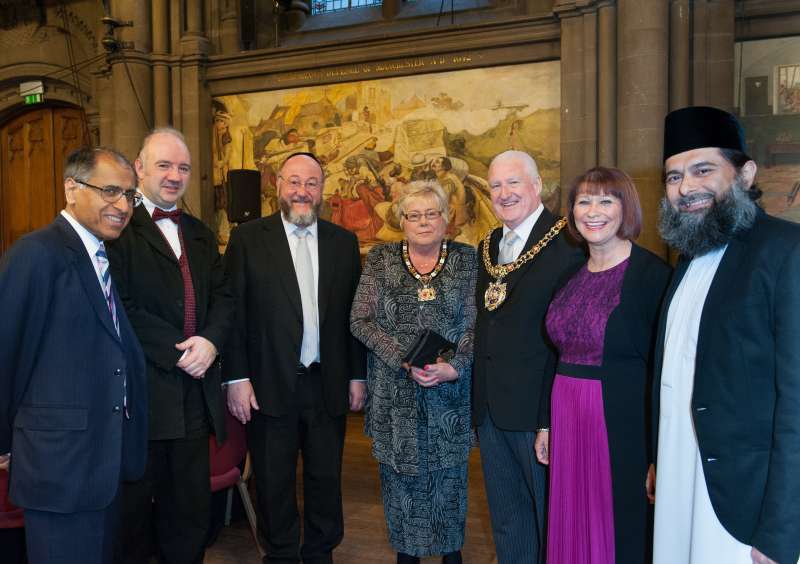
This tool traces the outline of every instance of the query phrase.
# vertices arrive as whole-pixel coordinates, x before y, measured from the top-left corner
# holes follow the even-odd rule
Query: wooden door
[[[70,108],[44,108],[31,111],[15,118],[0,129],[0,153],[2,160],[0,167],[0,252],[4,252],[22,235],[49,224],[65,204],[62,175],[65,158],[73,150],[84,145],[85,129],[81,110]]]

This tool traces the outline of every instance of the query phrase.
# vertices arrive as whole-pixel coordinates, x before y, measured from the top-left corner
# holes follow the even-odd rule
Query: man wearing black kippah
[[[662,202],[659,228],[664,239],[682,255],[664,302],[657,345],[654,393],[655,431],[658,435],[654,564],[725,562],[729,564],[796,563],[800,554],[800,267],[800,226],[768,216],[756,203],[761,192],[755,187],[756,163],[747,156],[741,128],[733,116],[714,107],[691,107],[672,112],[666,117],[664,151],[666,196]]]
[[[230,413],[245,425],[256,485],[259,536],[265,553],[263,564],[333,564],[332,553],[344,536],[341,488],[342,458],[348,409],[362,410],[366,394],[366,355],[364,347],[350,333],[350,311],[361,270],[359,247],[356,235],[318,217],[324,191],[325,174],[317,156],[302,151],[288,156],[279,170],[277,185],[280,212],[240,225],[232,232],[225,260],[236,302],[234,327],[226,347],[223,379],[227,382],[227,402]],[[303,511],[302,520],[298,509],[296,476],[299,454],[303,462],[302,479]]]

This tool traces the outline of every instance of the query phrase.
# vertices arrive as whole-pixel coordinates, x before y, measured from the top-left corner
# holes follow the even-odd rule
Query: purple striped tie
[[[103,242],[102,241],[95,255],[102,281],[102,286],[104,294],[117,334],[119,335],[119,323],[112,291],[112,284],[109,269],[109,263]]]

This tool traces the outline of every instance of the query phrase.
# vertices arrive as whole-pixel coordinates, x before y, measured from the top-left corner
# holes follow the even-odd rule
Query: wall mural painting
[[[764,194],[762,204],[768,213],[800,223],[800,37],[781,38],[737,43],[735,55],[735,75],[737,79],[734,92],[738,115],[746,132],[748,148],[759,167],[757,181]]]
[[[277,211],[276,174],[286,157],[296,151],[313,151],[325,165],[326,179],[321,216],[356,233],[364,253],[375,243],[401,240],[402,234],[396,218],[396,200],[408,182],[419,179],[437,179],[449,195],[452,212],[449,237],[475,245],[486,232],[498,224],[492,211],[486,177],[491,157],[507,149],[525,150],[536,158],[544,183],[543,200],[551,209],[558,206],[560,163],[560,63],[550,62],[466,70],[226,96],[214,98],[213,154],[220,243],[225,245],[230,228],[223,211],[226,171],[239,168],[259,169],[261,176],[262,217]]]

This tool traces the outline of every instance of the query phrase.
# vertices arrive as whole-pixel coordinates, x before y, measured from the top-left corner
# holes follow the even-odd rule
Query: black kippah
[[[695,149],[712,147],[726,149],[732,149],[745,153],[747,152],[742,128],[736,118],[731,114],[715,107],[697,106],[679,109],[671,112],[666,116],[665,123],[663,157],[664,161],[676,154]]]

